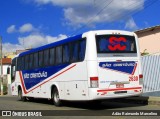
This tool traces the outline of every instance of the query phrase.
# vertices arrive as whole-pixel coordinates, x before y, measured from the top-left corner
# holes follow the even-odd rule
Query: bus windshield
[[[137,52],[135,38],[134,36],[122,35],[98,35],[96,36],[97,48],[97,52],[100,53],[135,53]]]

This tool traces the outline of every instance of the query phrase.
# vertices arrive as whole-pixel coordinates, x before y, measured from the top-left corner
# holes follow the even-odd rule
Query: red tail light
[[[140,73],[139,78],[143,78],[143,75],[141,74]]]
[[[90,78],[91,81],[96,80],[94,81],[98,80],[98,77],[90,77]]]
[[[141,73],[139,76],[139,84],[142,85],[143,85],[143,75]]]
[[[98,77],[90,77],[90,84],[91,88],[97,88],[98,86]]]

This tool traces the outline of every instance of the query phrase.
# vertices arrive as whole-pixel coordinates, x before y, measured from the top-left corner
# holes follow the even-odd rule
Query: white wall
[[[6,75],[7,74],[7,70],[8,66],[10,67],[10,73],[11,71],[11,66],[10,65],[3,65],[3,75]],[[1,74],[1,66],[0,68],[0,76]]]
[[[139,32],[135,33],[138,35],[140,47],[140,51],[141,53],[144,52],[145,49],[147,49],[146,53],[147,51],[149,54],[153,54],[159,52],[160,52],[160,28],[158,29],[156,29],[152,31],[147,31],[140,33],[142,32],[138,33]]]

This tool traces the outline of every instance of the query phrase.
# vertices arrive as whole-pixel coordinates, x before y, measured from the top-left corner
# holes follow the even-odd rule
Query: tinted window
[[[38,53],[39,61],[39,67],[42,67],[43,65],[43,51],[41,51]]]
[[[49,65],[49,49],[48,49],[44,51],[44,65],[47,66]]]
[[[37,68],[38,66],[38,53],[34,53],[34,67]]]
[[[66,63],[70,61],[70,54],[69,45],[67,44],[63,46],[63,63]]]
[[[19,57],[18,59],[17,68],[18,72],[20,70],[22,70],[22,57]]]
[[[71,47],[70,45],[71,49],[71,62],[75,62],[78,61],[78,45],[79,47],[78,42],[75,42],[71,43]]]
[[[24,64],[25,66],[24,59],[26,58],[22,57],[21,56],[22,67],[21,65],[21,70],[24,70],[25,68],[25,67]]]
[[[100,53],[136,53],[136,47],[135,38],[134,36],[118,35],[98,35],[100,36],[96,36],[97,46],[97,52]]]
[[[30,54],[29,63],[29,69],[32,69],[33,67],[33,54]]]
[[[54,65],[55,61],[55,48],[51,48],[49,54],[50,54],[49,57],[50,55],[49,59],[49,63],[50,65]]]
[[[79,59],[80,61],[84,60],[86,47],[86,40],[82,40],[78,43],[80,43],[79,46],[80,44],[79,53]]]
[[[56,46],[56,64],[58,64],[62,63],[62,46],[58,46],[57,48]]]
[[[29,62],[28,64],[29,60],[29,55],[26,55],[25,58],[25,69],[27,70],[29,67]]]

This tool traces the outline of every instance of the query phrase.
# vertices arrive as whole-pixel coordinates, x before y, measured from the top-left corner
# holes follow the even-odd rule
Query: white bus
[[[140,56],[138,41],[137,37],[135,33],[131,32],[116,30],[98,30],[96,31],[92,31],[86,32],[82,34],[59,41],[37,48],[24,52],[15,57],[12,62],[12,95],[18,96],[23,100],[33,98],[44,98],[51,99],[56,106],[59,106],[63,100],[74,101],[86,101],[107,99],[134,96],[139,96],[142,94],[143,84],[143,76],[141,71]]]

